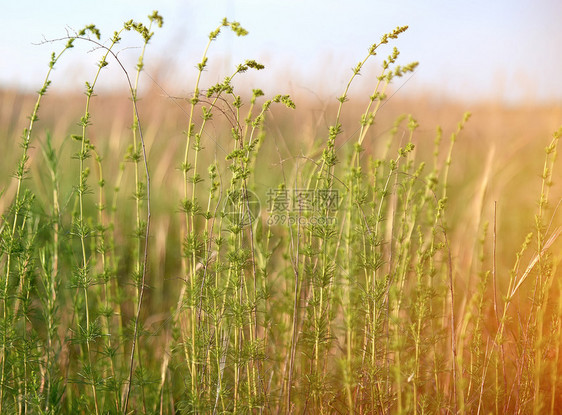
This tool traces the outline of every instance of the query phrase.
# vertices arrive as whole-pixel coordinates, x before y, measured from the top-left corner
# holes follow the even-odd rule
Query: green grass
[[[380,114],[393,80],[414,71],[418,63],[398,65],[399,52],[389,44],[408,28],[400,26],[370,46],[364,59],[356,66],[323,131],[301,123],[274,123],[275,117],[296,117],[301,110],[287,94],[267,98],[261,89],[237,92],[236,79],[264,67],[251,59],[239,65],[217,85],[204,86],[208,50],[224,29],[244,37],[247,33],[238,23],[225,20],[211,33],[197,69],[192,95],[181,102],[184,133],[173,122],[162,128],[141,116],[152,102],[143,99],[140,77],[154,26],[162,26],[162,19],[155,11],[147,25],[130,21],[106,43],[93,25],[64,40],[67,44],[53,57],[19,144],[5,149],[13,171],[3,166],[0,193],[0,302],[0,413],[352,413],[555,413],[560,403],[560,325],[562,307],[555,249],[560,229],[551,196],[560,129],[547,146],[543,169],[536,172],[536,217],[528,217],[530,233],[520,235],[519,251],[507,252],[515,243],[498,238],[498,226],[522,215],[514,205],[505,216],[488,215],[492,157],[472,182],[457,165],[457,147],[471,126],[467,112],[450,132],[438,127],[431,140],[412,115],[404,115],[379,130]],[[56,135],[39,122],[53,69],[78,41],[94,46],[101,60],[86,85],[81,114]],[[121,71],[130,94],[129,119],[96,117],[98,82],[108,64],[122,66],[115,50],[128,31],[138,34],[142,47],[135,72]],[[384,56],[371,90],[363,96],[364,109],[349,101],[355,80],[378,56]],[[472,186],[474,206],[454,202],[463,192],[462,186]],[[471,221],[463,221],[457,210],[464,207]]]

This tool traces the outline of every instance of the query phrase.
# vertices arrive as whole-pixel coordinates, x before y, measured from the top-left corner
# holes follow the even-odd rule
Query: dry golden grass
[[[494,268],[499,296],[507,296],[509,276],[517,252],[527,233],[534,230],[534,220],[544,158],[544,148],[562,120],[562,107],[524,103],[508,106],[495,103],[466,104],[423,97],[403,98],[398,94],[385,102],[364,144],[366,154],[382,154],[394,122],[401,114],[411,114],[419,123],[414,139],[418,159],[431,163],[436,127],[442,126],[444,141],[455,131],[463,113],[470,109],[472,116],[456,145],[448,183],[449,204],[446,219],[448,225],[455,286],[458,293],[455,303],[460,319],[456,334],[463,337],[472,308],[481,273]],[[178,230],[178,199],[183,183],[180,167],[187,126],[188,97],[180,97],[153,85],[149,92],[142,94],[139,107],[151,172],[153,209],[150,272],[163,280],[151,284],[143,314],[145,329],[157,330],[168,317],[164,310],[175,306],[174,289],[166,288],[169,283],[178,287],[177,263],[181,253]],[[276,110],[267,115],[266,138],[255,168],[261,173],[255,179],[258,192],[276,186],[284,170],[289,171],[303,160],[319,155],[318,141],[325,142],[328,127],[334,118],[338,103],[334,97],[318,98],[305,95],[292,97],[299,111]],[[62,152],[60,159],[68,163],[61,172],[61,183],[67,184],[65,197],[70,198],[70,186],[76,182],[77,167],[73,165],[70,135],[80,132],[77,123],[84,110],[84,95],[50,91],[43,101],[30,155],[31,178],[38,197],[47,205],[49,199],[48,180],[40,149],[47,130],[52,132],[54,147]],[[91,101],[92,124],[89,137],[106,163],[105,177],[111,182],[118,174],[118,167],[130,145],[132,112],[130,100],[124,96],[101,93]],[[4,88],[0,93],[0,144],[4,154],[0,171],[0,213],[6,213],[15,193],[14,181],[9,176],[19,157],[18,138],[27,122],[26,117],[33,106],[35,96]],[[225,116],[212,121],[202,141],[206,149],[199,160],[203,170],[216,159],[224,159],[229,144],[229,106],[223,107]],[[360,127],[357,117],[367,104],[364,98],[351,96],[342,115],[343,134],[338,137],[337,146],[354,142]],[[522,257],[515,289],[511,287],[512,292],[531,289],[530,283],[524,281],[532,272],[537,260],[532,248]],[[485,331],[492,339],[498,328],[492,302],[488,302],[484,310]],[[518,313],[524,315],[529,308],[524,295],[514,299],[509,314],[517,324]],[[555,205],[544,215],[552,222],[547,234],[552,235],[561,221]],[[409,130],[404,122],[399,128],[393,150],[406,144]],[[129,224],[122,229],[133,228],[132,212],[120,211],[116,222]],[[559,305],[555,283],[546,307],[551,313]],[[551,190],[551,200],[556,202],[562,198],[562,188],[556,179]],[[551,251],[558,252],[562,243],[556,237],[550,237]],[[133,186],[133,175],[127,172],[122,185],[125,189]],[[518,344],[507,346],[506,355],[515,359]],[[155,346],[157,360],[164,359],[164,349]],[[116,234],[117,241],[125,244],[130,235]],[[480,243],[486,223],[490,223],[486,239]],[[132,316],[133,310],[124,305],[123,314]],[[494,295],[491,284],[485,291],[490,297]],[[441,151],[439,163],[443,163],[447,152]],[[130,194],[122,194],[123,200],[130,200]],[[157,337],[154,344],[167,341]],[[170,194],[170,189],[177,189],[177,194]],[[482,244],[486,253],[480,254]]]
[[[462,114],[468,109],[473,115],[456,147],[456,159],[452,166],[450,181],[451,203],[448,214],[452,223],[463,223],[463,227],[455,227],[455,238],[476,238],[482,222],[493,221],[493,205],[497,201],[498,262],[508,268],[513,260],[513,254],[532,225],[532,217],[536,204],[536,191],[544,158],[543,150],[562,119],[562,107],[558,105],[523,103],[507,105],[493,102],[469,103],[445,101],[427,96],[402,99],[398,94],[385,102],[377,116],[377,120],[365,145],[367,152],[380,151],[386,144],[385,138],[397,117],[403,114],[412,114],[420,124],[414,140],[418,150],[426,159],[430,158],[437,125],[441,126],[445,138],[454,130]],[[155,202],[168,208],[175,202],[158,193],[159,183],[174,181],[180,187],[179,162],[177,156],[183,143],[186,126],[187,97],[181,97],[153,83],[149,92],[142,95],[139,104],[155,190]],[[338,102],[333,98],[306,95],[292,97],[299,111],[277,111],[269,116],[267,138],[263,151],[268,155],[259,160],[264,168],[280,171],[279,158],[289,160],[315,154],[314,143],[325,136],[327,128],[336,111]],[[126,96],[104,93],[94,98],[92,106],[93,122],[90,139],[110,165],[117,166],[129,144],[131,112],[130,100]],[[0,189],[6,189],[6,194],[0,201],[0,212],[4,212],[15,190],[9,174],[19,156],[17,142],[35,100],[35,95],[11,89],[0,89],[0,119],[3,154]],[[84,96],[78,93],[58,93],[54,90],[46,96],[43,103],[32,157],[37,155],[46,130],[52,133],[56,145],[65,149],[64,141],[79,130],[77,123],[83,110]],[[338,140],[353,142],[360,127],[355,116],[366,106],[365,97],[352,97],[346,105],[343,117],[344,134]],[[466,243],[475,244],[475,239],[462,242],[454,256],[462,264],[473,261],[472,252],[459,248]],[[216,143],[217,138],[209,136],[206,145],[212,158],[226,155]],[[222,131],[227,122],[222,119],[213,122],[211,131]],[[561,187],[554,181],[553,200],[559,200],[562,193]],[[41,161],[31,164],[40,172]],[[270,185],[265,177],[263,186]],[[405,135],[406,127],[398,136]]]

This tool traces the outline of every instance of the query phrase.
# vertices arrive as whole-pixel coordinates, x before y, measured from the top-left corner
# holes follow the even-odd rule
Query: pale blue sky
[[[381,35],[399,25],[410,25],[409,29],[396,44],[402,52],[401,64],[416,60],[421,64],[416,73],[401,89],[400,93],[432,91],[438,95],[450,95],[476,99],[537,99],[562,101],[562,0],[476,0],[470,1],[436,0],[211,0],[152,0],[47,0],[2,0],[5,19],[0,28],[0,47],[3,57],[0,67],[0,85],[14,85],[39,88],[51,51],[60,49],[56,44],[33,46],[44,38],[64,37],[67,27],[78,29],[89,23],[96,23],[106,39],[129,18],[146,21],[145,16],[156,9],[164,16],[165,25],[156,34],[147,53],[147,74],[166,80],[176,73],[173,84],[180,91],[189,91],[190,80],[206,41],[206,35],[225,17],[238,21],[251,32],[248,37],[221,36],[213,47],[211,58],[222,61],[224,71],[235,63],[250,58],[265,62],[270,74],[254,81],[267,83],[280,74],[286,74],[287,79],[272,86],[271,93],[312,91],[339,94],[354,64],[363,58],[369,45],[379,40]],[[64,74],[66,84],[90,79],[91,70],[85,50],[68,56],[59,73]],[[135,50],[125,50],[123,56],[135,56]],[[177,67],[186,68],[179,76]],[[70,67],[77,68],[74,78]]]

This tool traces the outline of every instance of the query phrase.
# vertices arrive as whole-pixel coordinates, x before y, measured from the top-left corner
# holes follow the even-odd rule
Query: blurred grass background
[[[536,229],[535,220],[544,160],[544,150],[562,119],[562,106],[532,102],[471,102],[455,101],[427,93],[416,95],[398,92],[385,100],[364,143],[365,154],[375,157],[383,153],[392,134],[391,155],[407,143],[409,133],[407,122],[402,122],[392,131],[398,117],[410,114],[420,123],[414,135],[416,160],[432,161],[437,127],[442,128],[444,146],[465,112],[470,111],[473,115],[456,143],[447,186],[448,201],[446,220],[457,297],[455,304],[462,318],[470,318],[467,304],[477,290],[482,273],[493,268],[492,253],[495,249],[499,293],[505,293],[516,254],[528,233]],[[152,193],[152,217],[147,290],[141,316],[148,346],[142,353],[154,353],[155,363],[165,357],[163,334],[184,282],[182,278],[181,214],[179,202],[184,184],[181,171],[191,92],[185,95],[160,80],[146,79],[138,102],[151,173]],[[299,179],[298,169],[320,155],[329,128],[335,117],[339,103],[334,96],[304,93],[291,96],[297,107],[295,112],[276,106],[266,115],[265,136],[256,164],[252,190],[259,195],[263,212],[267,203],[267,192],[286,180]],[[130,256],[134,248],[134,205],[131,191],[135,185],[132,164],[125,159],[131,140],[132,109],[129,96],[103,89],[92,101],[89,138],[102,158],[108,196],[124,165],[124,174],[116,202],[115,235],[118,254],[123,257],[117,277],[128,294],[132,287],[128,279],[132,271]],[[79,173],[78,162],[74,157],[78,143],[70,137],[82,131],[78,123],[84,112],[85,95],[72,91],[59,91],[55,85],[44,98],[33,134],[28,185],[36,195],[35,214],[47,218],[50,213],[52,184],[42,151],[49,134],[61,161],[59,172],[61,217],[71,218]],[[18,143],[36,99],[35,95],[15,89],[3,88],[0,92],[0,142],[2,150],[0,169],[0,213],[6,214],[16,192],[13,172],[21,153]],[[202,138],[204,149],[199,156],[201,175],[217,160],[223,160],[232,147],[230,107],[223,102],[220,107],[224,113],[209,122]],[[337,139],[336,148],[342,148],[340,159],[347,157],[350,144],[356,141],[360,125],[358,118],[367,105],[368,81],[363,80],[350,96],[341,116],[343,132]],[[551,230],[562,222],[556,204],[562,198],[562,186],[555,177],[551,191],[551,204],[546,216],[551,223]],[[526,293],[513,300],[512,312],[516,327],[518,316],[524,316],[530,306]],[[286,251],[272,258],[272,281],[282,281],[286,268],[275,269],[275,260],[287,267]],[[485,332],[492,337],[496,329],[490,302],[485,307]],[[290,304],[290,293],[277,286],[278,305]],[[552,312],[560,300],[555,284],[547,307]],[[526,268],[536,251],[533,246],[521,259],[521,270]],[[132,302],[124,300],[122,312],[127,320],[134,314]],[[88,216],[95,216],[95,197],[88,194]],[[62,224],[61,234],[71,239],[71,225],[68,220]],[[272,240],[287,245],[288,236],[281,231]],[[497,237],[492,234],[495,202],[497,206]],[[219,163],[221,176],[228,177],[226,166]],[[514,357],[519,343],[507,349]],[[62,287],[63,297],[73,295],[66,287]],[[440,165],[444,162],[446,151],[438,154]],[[557,240],[552,251],[558,252],[562,242]],[[98,178],[92,166],[92,184]],[[248,90],[248,84],[241,80],[242,90]],[[483,239],[485,222],[488,226],[487,236]],[[493,290],[489,287],[483,290],[491,296]],[[520,338],[522,333],[512,333],[514,339]]]
[[[457,145],[457,157],[452,166],[450,189],[451,193],[450,222],[467,224],[480,220],[492,220],[493,203],[497,201],[498,236],[506,239],[499,245],[509,259],[531,222],[537,196],[533,191],[539,183],[545,146],[562,118],[562,105],[532,103],[503,104],[497,102],[467,103],[450,101],[425,95],[410,97],[393,97],[384,103],[365,145],[367,149],[382,149],[395,120],[401,115],[410,114],[420,123],[415,139],[418,151],[430,157],[437,126],[441,126],[445,137],[454,130],[463,112],[470,111],[472,115],[469,125]],[[264,156],[258,159],[259,171],[268,171],[272,175],[260,175],[258,184],[263,192],[275,183],[281,171],[280,158],[289,163],[315,153],[314,143],[325,136],[330,121],[334,117],[338,102],[332,97],[306,96],[292,96],[299,111],[278,110],[268,115],[267,137],[262,148]],[[175,199],[159,193],[158,183],[170,183],[181,178],[177,171],[186,125],[187,98],[165,92],[153,84],[151,89],[140,96],[140,109],[154,184],[155,205],[168,212]],[[91,138],[107,165],[117,170],[129,145],[131,112],[130,101],[127,95],[104,93],[93,99]],[[52,135],[55,147],[61,151],[61,159],[69,160],[73,151],[70,136],[79,132],[77,121],[83,111],[84,99],[82,94],[67,92],[59,93],[54,87],[44,99],[37,131],[37,140],[31,153],[33,171],[43,171],[41,145],[47,131]],[[0,168],[0,188],[7,193],[0,202],[0,211],[4,211],[14,192],[12,175],[19,153],[18,138],[28,122],[27,118],[36,98],[33,94],[3,87],[0,91],[0,118],[3,158]],[[343,115],[344,132],[340,143],[356,138],[359,126],[355,116],[367,103],[359,97],[353,97],[346,105]],[[211,123],[211,132],[221,132],[217,137],[208,132],[206,164],[225,156],[224,120],[218,118]],[[45,198],[49,197],[42,175],[31,174],[34,185]],[[72,170],[65,171],[60,179],[69,186],[73,182]],[[561,193],[555,180],[553,191],[554,198]],[[406,126],[402,126],[398,136],[405,134]],[[117,171],[109,171],[107,177],[114,177]]]
[[[447,222],[450,227],[453,255],[458,281],[469,290],[474,289],[477,256],[475,250],[485,222],[494,223],[494,201],[497,205],[497,258],[499,290],[507,289],[507,278],[517,252],[527,233],[533,231],[538,189],[544,158],[544,150],[562,117],[562,106],[531,103],[507,104],[488,102],[470,104],[448,101],[425,95],[421,97],[392,98],[385,102],[365,143],[366,151],[375,154],[383,150],[395,121],[400,115],[411,114],[420,122],[414,140],[421,159],[430,160],[437,126],[442,126],[444,138],[453,132],[463,112],[469,109],[473,114],[456,147],[449,180],[449,200]],[[153,283],[145,315],[160,314],[173,305],[176,281],[180,254],[178,227],[179,211],[178,196],[183,185],[179,168],[185,139],[187,98],[168,94],[155,84],[139,101],[153,184],[152,251],[150,260],[152,271],[162,279]],[[306,158],[318,154],[315,144],[324,140],[329,123],[334,117],[338,102],[334,97],[293,96],[298,111],[276,109],[267,115],[266,138],[257,162],[256,190],[264,210],[266,206],[268,189],[276,188],[283,171],[289,172]],[[46,210],[50,203],[50,185],[41,151],[47,132],[52,135],[54,148],[60,152],[59,160],[66,160],[60,174],[62,196],[67,214],[72,208],[72,197],[78,172],[71,135],[79,132],[78,122],[85,101],[82,94],[57,92],[55,88],[44,98],[31,152],[31,185]],[[129,97],[118,94],[104,93],[93,99],[91,139],[104,160],[108,185],[117,176],[130,142],[131,107]],[[2,159],[0,166],[0,212],[5,212],[14,195],[15,185],[12,174],[20,153],[17,143],[35,99],[35,95],[3,88],[0,92]],[[202,167],[224,157],[229,146],[228,123],[217,117],[207,131]],[[359,127],[356,117],[367,103],[359,97],[354,97],[344,106],[342,143],[355,140]],[[123,228],[118,232],[121,244],[126,244],[134,226],[133,213],[119,209],[117,221]],[[126,168],[122,188],[129,189],[133,186],[132,170]],[[555,179],[551,200],[560,200],[562,185]],[[404,143],[408,127],[403,123],[399,128],[397,146]],[[119,192],[118,204],[131,205],[130,192]],[[553,227],[560,222],[560,213],[551,205]],[[491,238],[489,234],[485,245],[491,250]],[[170,189],[177,189],[177,195],[170,194]],[[491,258],[487,256],[487,265],[491,267]]]

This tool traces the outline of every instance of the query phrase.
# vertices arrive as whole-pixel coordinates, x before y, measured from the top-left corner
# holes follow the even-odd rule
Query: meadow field
[[[535,103],[457,102],[427,95],[394,94],[393,82],[416,69],[391,44],[408,28],[399,27],[368,46],[339,96],[290,95],[251,84],[254,72],[268,70],[256,61],[240,62],[216,84],[209,83],[207,51],[225,30],[245,37],[243,26],[225,19],[210,35],[198,66],[185,76],[192,84],[175,87],[142,76],[145,48],[163,20],[155,11],[145,23],[129,22],[109,40],[92,25],[52,46],[55,51],[35,94],[3,87],[0,91],[0,316],[0,414],[201,414],[244,413],[285,414],[559,413],[562,402],[562,281],[559,269],[562,223],[559,206],[562,195],[557,148],[562,131],[562,106]],[[99,56],[97,67],[84,74],[84,90],[74,91],[51,82],[51,71],[81,42]],[[138,66],[123,68],[117,53],[121,36],[138,36]],[[101,88],[106,67],[118,68],[127,94]]]

